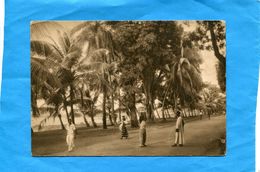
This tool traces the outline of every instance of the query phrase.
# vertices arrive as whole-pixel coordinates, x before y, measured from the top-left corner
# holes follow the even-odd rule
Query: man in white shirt
[[[178,145],[181,146],[183,146],[184,142],[184,121],[182,117],[181,116],[181,112],[179,111],[177,111],[176,116],[177,118],[176,123],[175,136],[175,140],[174,145],[171,146],[174,147]]]
[[[69,121],[69,122],[66,128],[67,132],[66,141],[68,146],[68,150],[69,152],[72,151],[72,150],[75,146],[74,142],[75,136],[75,132],[76,128],[74,124],[72,122],[70,118]]]

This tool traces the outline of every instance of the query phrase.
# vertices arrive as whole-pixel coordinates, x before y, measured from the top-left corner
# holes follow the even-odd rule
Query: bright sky
[[[206,51],[200,51],[201,56],[203,60],[203,62],[200,67],[201,67],[202,79],[206,82],[210,82],[211,84],[218,85],[217,77],[217,73],[216,68],[217,60],[215,56],[214,55],[213,51],[208,51],[204,50]]]
[[[215,56],[213,51],[209,51],[205,50],[206,51],[200,51],[200,54],[203,60],[203,62],[200,67],[201,67],[202,77],[203,81],[211,83],[211,84],[218,85],[217,78],[216,66],[217,60]],[[80,21],[76,21],[78,22],[59,22],[62,26],[68,30],[68,31],[80,23]],[[196,25],[195,26],[195,21],[189,21],[189,25],[182,25],[184,29],[184,31],[188,32],[194,30]],[[179,21],[180,25],[182,22],[183,21]]]

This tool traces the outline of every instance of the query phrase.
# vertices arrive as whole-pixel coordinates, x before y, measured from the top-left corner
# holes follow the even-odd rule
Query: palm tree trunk
[[[85,106],[83,98],[83,88],[81,89],[79,89],[81,101],[81,108],[84,109],[85,109]],[[82,111],[84,121],[86,125],[86,127],[90,127],[90,126],[85,116],[84,111]]]
[[[145,102],[147,113],[147,118],[148,120],[152,120],[152,122],[154,118],[153,105],[154,99],[152,98],[154,98],[152,94],[152,85],[154,78],[154,72],[152,68],[150,67],[146,68],[143,72],[143,83],[144,93],[146,97],[146,104]]]
[[[112,112],[113,122],[115,126],[117,122],[116,123],[117,117],[115,113],[114,106],[115,101],[114,103],[114,95],[112,92],[111,99],[112,102],[111,107]]]
[[[55,112],[57,115],[59,119],[61,125],[61,129],[64,130],[65,130],[65,129],[61,116],[61,114],[59,114],[58,106],[56,104],[55,108]]]
[[[106,118],[106,101],[107,93],[106,86],[103,86],[103,107],[102,105],[103,111],[103,115],[102,119],[103,123],[103,129],[107,129]]]
[[[65,130],[65,127],[62,121],[61,115],[59,113],[58,117],[61,125],[61,129],[64,130]]]
[[[162,116],[163,120],[166,120],[164,112],[164,107],[166,98],[171,84],[170,83],[165,92],[165,93],[162,104]]]
[[[67,120],[69,120],[69,115],[67,107],[68,102],[67,104],[67,102],[65,93],[63,93],[63,106],[65,110],[67,118]],[[69,121],[67,121],[67,122],[68,122]]]
[[[174,110],[176,114],[177,106],[177,97],[175,92],[174,95]]]
[[[146,103],[147,115],[148,120],[152,120],[152,122],[154,117],[153,113],[152,102],[151,104],[152,101],[149,95],[146,99]]]
[[[74,86],[70,85],[70,101],[71,111],[71,115],[72,123],[75,124],[75,118],[73,105],[74,95],[73,91],[74,91],[73,87]]]
[[[94,119],[94,115],[93,111],[94,113],[93,106],[92,104],[90,117],[94,128],[98,127],[97,126],[97,124],[96,124]]]
[[[84,114],[83,113],[83,118],[86,125],[86,127],[90,127],[90,125],[87,120]]]

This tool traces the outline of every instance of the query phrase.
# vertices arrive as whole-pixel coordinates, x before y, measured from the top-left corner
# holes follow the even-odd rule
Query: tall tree
[[[79,59],[80,63],[88,66],[88,70],[93,70],[97,72],[102,82],[103,104],[102,106],[103,110],[103,128],[105,129],[107,128],[106,121],[106,115],[107,117],[106,109],[106,105],[109,88],[110,90],[112,86],[109,86],[109,78],[111,74],[110,70],[115,66],[115,62],[117,57],[114,52],[113,41],[109,28],[105,23],[101,22],[85,22],[81,24],[72,29],[71,34],[72,39],[74,44],[81,48],[82,52],[82,58],[85,60]]]
[[[171,22],[151,21],[147,22],[137,21],[131,21],[127,22],[120,22],[110,23],[115,30],[113,34],[119,52],[122,52],[123,59],[125,63],[130,65],[135,66],[138,74],[138,78],[141,82],[143,91],[145,95],[145,104],[147,112],[147,116],[149,120],[152,120],[154,116],[154,105],[156,85],[158,81],[163,77],[162,72],[158,76],[158,72],[162,71],[165,65],[171,61],[171,58],[175,58],[174,54],[179,54],[179,44],[176,43],[179,42],[181,34],[183,31],[175,22]]]
[[[186,38],[185,45],[187,45],[191,47],[195,47],[199,48],[203,50],[205,49],[208,50],[213,51],[215,56],[218,60],[217,67],[217,76],[219,85],[222,91],[225,92],[226,88],[226,44],[225,29],[225,25],[224,21],[198,21],[196,25],[196,30],[192,32],[190,32]]]

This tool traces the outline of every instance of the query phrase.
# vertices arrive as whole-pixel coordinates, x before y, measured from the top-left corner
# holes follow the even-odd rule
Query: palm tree
[[[210,114],[214,112],[225,111],[225,96],[221,93],[221,89],[213,85],[207,84],[206,84],[204,89],[202,90],[200,94],[201,94],[202,100],[199,102],[204,105],[203,106],[204,111],[207,112],[210,118]]]
[[[38,94],[41,94],[41,97],[45,99],[48,105],[54,105],[55,109],[54,113],[51,109],[53,108],[48,108],[50,111],[50,116],[47,118],[51,117],[55,117],[54,118],[58,116],[61,124],[62,129],[65,129],[64,125],[61,119],[61,114],[60,116],[59,110],[62,100],[60,97],[59,90],[60,84],[58,78],[50,71],[46,65],[44,57],[47,56],[51,56],[52,54],[51,46],[50,45],[46,43],[42,43],[38,41],[32,41],[31,44],[31,81],[32,85],[31,88],[31,92],[32,98],[31,96],[32,104],[31,102],[32,110],[32,115],[35,116],[40,116],[39,111],[37,105]],[[40,127],[43,126],[41,122]],[[45,119],[43,122],[46,121]]]
[[[179,105],[181,105],[188,104],[192,109],[195,102],[196,103],[199,99],[200,98],[198,94],[199,92],[202,88],[202,80],[199,68],[199,64],[201,63],[201,59],[197,53],[196,50],[194,50],[187,48],[181,53],[182,55],[181,57],[177,58],[177,60],[172,63],[171,68],[169,74],[169,78],[166,84],[168,88],[166,89],[165,98],[163,99],[166,99],[167,95],[171,94],[171,96],[174,102],[174,109],[176,110]],[[180,103],[178,106],[178,100],[179,99]]]
[[[82,50],[73,43],[66,32],[61,32],[63,28],[58,24],[54,22],[41,22],[39,23],[33,23],[31,29],[32,34],[31,41],[33,53],[44,58],[44,62],[47,66],[47,70],[52,71],[53,74],[58,78],[61,85],[60,89],[63,96],[63,103],[65,107],[66,113],[68,113],[67,106],[70,106],[70,117],[75,124],[74,114],[75,92],[77,85],[76,85],[78,77],[77,75],[77,71],[80,66],[78,62],[82,56]],[[53,35],[53,31],[48,33],[48,28],[52,28],[57,31],[56,35]],[[80,60],[83,60],[88,57],[84,57],[84,58]],[[36,48],[38,47],[44,47],[42,48]],[[40,51],[33,51],[38,50]]]
[[[102,107],[103,111],[103,128],[105,129],[107,128],[106,121],[106,107],[107,107],[106,103],[108,92],[111,88],[109,81],[111,76],[111,70],[115,65],[116,58],[113,46],[112,36],[110,32],[108,27],[103,23],[93,22],[85,22],[80,24],[74,28],[71,32],[71,36],[73,43],[82,49],[82,59],[80,59],[80,64],[88,67],[82,69],[90,71],[94,71],[98,73],[99,78],[102,84],[101,85],[103,96],[103,103]],[[113,97],[113,88],[112,90],[112,99]]]

